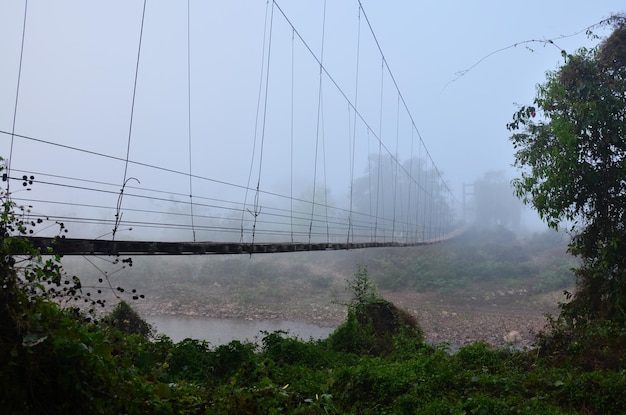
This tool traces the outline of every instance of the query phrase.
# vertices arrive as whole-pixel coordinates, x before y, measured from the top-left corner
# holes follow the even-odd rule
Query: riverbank
[[[458,293],[381,292],[383,297],[416,316],[425,333],[426,340],[432,343],[447,343],[461,345],[482,341],[494,346],[502,346],[506,344],[504,336],[513,330],[521,334],[520,346],[531,346],[537,333],[544,328],[546,321],[546,314],[558,314],[557,301],[553,296],[534,297],[522,292],[509,291],[496,293],[482,298],[475,296],[464,296]],[[335,302],[325,302],[318,299],[304,302],[296,300],[270,304],[243,304],[234,302],[214,303],[203,303],[199,302],[185,303],[173,301],[160,302],[153,299],[138,302],[134,306],[142,316],[157,316],[190,317],[196,320],[234,320],[252,322],[292,322],[313,325],[330,331],[338,326],[345,320],[346,307]],[[228,328],[220,328],[226,336]]]
[[[350,300],[349,282],[358,268],[365,266],[380,295],[417,317],[429,342],[463,344],[484,341],[493,345],[505,345],[504,336],[513,331],[519,332],[522,346],[532,345],[537,332],[544,328],[547,314],[557,315],[563,290],[572,288],[575,278],[571,270],[576,263],[566,252],[561,240],[554,240],[554,235],[539,236],[521,241],[501,233],[490,235],[483,232],[468,240],[463,238],[443,244],[405,249],[377,249],[249,256],[150,256],[133,258],[133,267],[100,259],[95,265],[80,258],[63,258],[69,275],[78,275],[94,297],[108,299],[103,313],[124,298],[143,316],[183,316],[211,319],[234,319],[244,321],[294,321],[330,328],[337,328],[346,318],[346,305]],[[133,296],[142,298],[131,302]]]

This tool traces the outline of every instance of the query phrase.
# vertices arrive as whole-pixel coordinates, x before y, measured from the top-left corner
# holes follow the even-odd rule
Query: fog
[[[348,217],[359,213],[368,217],[407,216],[400,222],[390,221],[383,234],[406,235],[412,225],[424,239],[426,224],[408,215],[427,194],[441,192],[449,218],[441,230],[462,220],[464,184],[475,184],[489,171],[501,171],[507,182],[516,175],[506,126],[518,104],[531,103],[538,83],[562,61],[560,49],[569,51],[598,42],[586,38],[583,30],[620,9],[621,1],[595,3],[576,1],[564,5],[535,1],[511,4],[493,1],[462,4],[450,1],[426,4],[404,1],[389,3],[363,2],[364,13],[352,2],[246,1],[183,4],[148,3],[144,15],[141,2],[29,2],[25,20],[23,2],[5,2],[0,8],[0,30],[3,64],[0,69],[0,151],[17,179],[23,174],[36,176],[30,191],[13,182],[13,198],[33,207],[33,212],[67,223],[71,237],[110,237],[116,216],[125,222],[116,231],[119,239],[191,240],[190,212],[197,216],[193,237],[202,240],[236,240],[252,237],[252,227],[270,239],[273,232],[308,240],[311,233],[348,239]],[[371,160],[396,160],[390,177],[372,176]],[[412,192],[396,189],[404,174],[414,183]],[[354,204],[371,192],[369,210],[357,211]],[[332,231],[323,230],[335,217],[343,223]],[[536,218],[526,210],[525,223],[535,226]],[[355,187],[360,179],[369,183],[366,189]],[[373,231],[368,228],[360,237],[367,239]],[[394,206],[385,206],[393,192]],[[125,179],[124,198],[118,199]],[[417,170],[427,174],[416,178]]]

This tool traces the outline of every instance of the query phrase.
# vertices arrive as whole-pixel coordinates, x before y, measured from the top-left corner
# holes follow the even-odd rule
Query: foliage
[[[378,299],[379,299],[376,286],[370,278],[367,266],[357,265],[357,270],[354,274],[352,279],[348,280],[346,289],[351,293],[351,297],[347,305],[349,309],[356,310],[360,310],[366,305]]]
[[[111,312],[108,316],[103,319],[103,323],[107,324],[127,334],[136,334],[145,337],[150,337],[153,333],[153,329],[150,324],[140,317],[134,309],[125,301],[121,300]]]
[[[570,246],[570,251],[584,262],[577,272],[578,288],[570,305],[562,310],[573,320],[608,319],[626,323],[626,249],[626,196],[626,63],[622,55],[626,41],[626,16],[614,16],[610,21],[615,25],[612,34],[595,49],[579,49],[575,54],[562,53],[567,61],[556,71],[548,72],[546,82],[539,86],[534,105],[521,107],[507,127],[515,133],[510,137],[515,149],[515,165],[522,170],[521,178],[513,181],[517,194],[526,202],[532,204],[551,227],[556,228],[564,221],[570,221],[576,236]]]
[[[155,385],[136,375],[133,363],[135,356],[126,354],[128,350],[139,351],[145,338],[122,333],[105,325],[98,325],[91,316],[80,311],[78,304],[83,303],[93,307],[105,303],[83,294],[81,280],[75,276],[67,276],[61,265],[61,258],[45,251],[46,258],[30,244],[27,237],[35,233],[34,228],[44,220],[31,218],[30,207],[18,206],[12,199],[8,189],[0,191],[2,210],[0,217],[0,370],[0,404],[6,413],[48,414],[53,413],[81,414],[86,413],[167,413],[174,405],[162,402],[164,387]],[[23,176],[23,186],[27,187],[32,184],[34,177]],[[61,238],[66,231],[62,223],[58,223]],[[9,180],[8,173],[3,173],[3,180]]]
[[[331,350],[340,351],[349,353],[375,355],[389,355],[399,348],[417,350],[423,345],[423,332],[415,317],[391,303],[378,296],[375,285],[371,280],[366,267],[359,266],[352,280],[348,281],[348,288],[352,293],[352,297],[348,304],[348,314],[346,322],[339,327],[328,339],[326,343]]]
[[[178,343],[171,345],[168,350],[168,354],[163,362],[164,368],[159,375],[161,380],[170,382],[189,381],[199,384],[211,385],[218,381],[227,379],[235,373],[244,365],[248,363],[254,355],[255,346],[250,343],[242,343],[235,340],[228,344],[218,346],[213,349],[207,342],[195,339],[187,338]]]
[[[499,226],[490,228],[471,227],[463,234],[451,240],[439,244],[401,249],[384,249],[366,259],[367,253],[363,253],[362,259],[357,256],[358,260],[368,261],[368,271],[379,288],[394,291],[435,291],[447,293],[461,293],[464,297],[480,295],[498,290],[521,289],[532,295],[571,288],[574,284],[575,278],[571,269],[577,264],[574,257],[566,253],[566,245],[562,240],[564,235],[550,230],[546,232],[519,239],[509,229]]]
[[[537,345],[541,354],[555,366],[569,365],[583,368],[587,370],[626,370],[626,329],[619,324],[606,320],[596,320],[572,324],[571,320],[561,316],[557,318],[550,318],[546,331],[538,335]]]
[[[608,323],[585,327],[588,343],[575,343],[576,336],[565,329],[583,330],[582,325],[563,327],[562,338],[548,337],[539,350],[519,351],[492,349],[482,343],[465,346],[452,355],[423,343],[420,330],[406,313],[379,297],[366,267],[360,268],[349,285],[353,290],[346,323],[326,340],[302,341],[283,332],[265,333],[259,349],[255,343],[235,341],[215,347],[201,340],[187,339],[177,343],[162,335],[149,338],[131,306],[120,303],[107,322],[128,318],[129,324],[120,326],[96,322],[72,307],[64,307],[54,277],[64,275],[60,267],[48,266],[25,240],[4,232],[0,246],[3,284],[0,293],[0,403],[3,413],[46,414],[336,414],[538,414],[598,414],[626,412],[626,379],[624,370],[623,327]],[[4,229],[21,224],[12,212],[16,205],[5,204]],[[567,358],[560,359],[563,348],[568,348]]]
[[[0,282],[2,286],[2,295],[7,302],[11,301],[10,297],[18,291],[26,295],[25,301],[32,301],[37,298],[48,299],[62,299],[72,301],[81,300],[81,284],[78,278],[65,275],[61,266],[59,256],[49,256],[47,260],[42,257],[41,253],[28,242],[27,237],[35,233],[34,228],[44,221],[40,219],[30,219],[30,206],[17,205],[11,198],[8,190],[1,189],[0,194],[0,237],[3,243],[0,249]],[[22,181],[23,186],[27,188],[33,183],[34,176],[23,176]],[[67,231],[62,223],[57,223],[59,227],[59,238]],[[3,181],[9,180],[1,165],[0,170],[3,174]]]

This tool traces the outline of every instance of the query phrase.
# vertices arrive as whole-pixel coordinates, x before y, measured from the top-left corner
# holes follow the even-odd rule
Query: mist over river
[[[254,341],[263,337],[262,331],[273,332],[279,330],[287,331],[290,336],[295,336],[304,340],[325,338],[335,329],[330,327],[321,327],[313,324],[297,321],[262,320],[254,321],[238,319],[209,318],[165,315],[163,316],[145,316],[146,321],[154,326],[157,332],[166,335],[176,342],[189,338],[204,340],[215,346],[229,343],[233,340],[243,341],[247,340]]]

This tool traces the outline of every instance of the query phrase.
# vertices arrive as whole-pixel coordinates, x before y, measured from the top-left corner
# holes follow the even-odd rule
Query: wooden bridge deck
[[[343,250],[348,250],[381,247],[401,247],[427,245],[442,241],[438,240],[410,243],[383,242],[349,243],[254,243],[192,242],[167,242],[98,240],[63,238],[29,237],[30,242],[43,254],[76,255],[170,255],[239,254],[283,253],[290,252]]]

